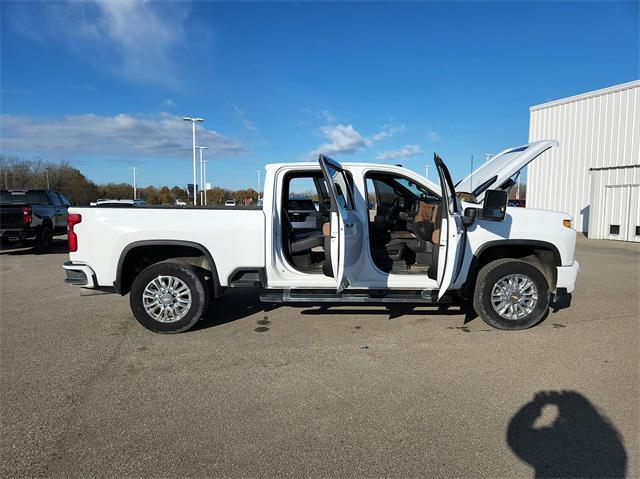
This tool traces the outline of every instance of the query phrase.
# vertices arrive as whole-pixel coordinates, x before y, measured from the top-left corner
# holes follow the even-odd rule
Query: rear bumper
[[[88,265],[82,264],[75,264],[71,261],[67,261],[62,265],[66,273],[66,277],[65,282],[69,284],[80,286],[87,288],[93,288],[97,287],[97,280],[94,272]]]
[[[557,267],[557,275],[556,288],[558,289],[562,288],[566,290],[567,294],[573,292],[575,288],[575,284],[578,272],[580,269],[579,261],[575,260],[571,266],[567,266]]]
[[[3,240],[12,241],[19,241],[32,240],[36,238],[37,234],[35,230],[27,228],[8,228],[0,230],[0,236]]]

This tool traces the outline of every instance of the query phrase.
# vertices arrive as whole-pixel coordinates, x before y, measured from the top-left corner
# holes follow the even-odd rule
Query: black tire
[[[478,274],[473,297],[473,305],[476,312],[484,322],[495,328],[505,330],[521,330],[530,328],[541,322],[547,315],[550,302],[550,294],[548,281],[542,272],[530,263],[520,260],[508,258],[494,261],[484,266]],[[510,274],[516,274],[524,276],[533,282],[537,290],[537,300],[531,312],[518,319],[505,319],[494,308],[491,299],[493,288],[501,279]]]
[[[157,333],[178,333],[186,331],[193,327],[204,315],[209,304],[210,291],[202,271],[194,266],[186,263],[168,260],[149,266],[137,275],[133,282],[130,293],[130,307],[137,321],[146,328]],[[146,311],[143,302],[143,293],[148,284],[159,276],[173,276],[184,282],[191,292],[191,306],[183,317],[173,322],[162,322],[157,320]]]
[[[40,229],[35,240],[34,245],[35,248],[38,253],[46,253],[52,250],[53,244],[53,233],[52,229],[48,226],[44,226],[40,228]]]

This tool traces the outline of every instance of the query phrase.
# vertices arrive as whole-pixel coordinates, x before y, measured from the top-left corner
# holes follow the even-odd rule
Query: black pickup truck
[[[0,240],[3,245],[15,242],[24,242],[31,243],[41,252],[49,251],[53,244],[53,236],[65,234],[67,229],[66,224],[68,208],[71,204],[68,198],[56,191],[40,189],[28,189],[26,190],[0,190]]]

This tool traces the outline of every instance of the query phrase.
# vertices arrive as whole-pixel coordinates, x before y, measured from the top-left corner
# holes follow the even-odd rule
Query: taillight
[[[22,210],[22,217],[23,223],[27,225],[32,223],[32,209],[29,207],[23,207]]]
[[[73,252],[77,251],[78,245],[78,239],[76,234],[74,231],[74,226],[82,221],[82,218],[80,214],[68,214],[67,218],[68,234],[68,239],[69,251]]]

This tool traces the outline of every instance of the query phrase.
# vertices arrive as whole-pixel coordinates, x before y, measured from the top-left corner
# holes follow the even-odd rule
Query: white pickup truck
[[[188,330],[204,315],[212,299],[220,297],[227,288],[263,288],[262,301],[301,303],[408,303],[439,304],[453,301],[470,302],[480,318],[495,328],[516,330],[528,328],[545,319],[552,297],[573,292],[579,266],[574,257],[576,234],[569,214],[507,206],[507,191],[519,170],[558,142],[542,141],[504,150],[454,186],[444,162],[434,154],[440,185],[402,167],[382,164],[340,164],[320,154],[318,163],[306,162],[267,165],[262,207],[207,207],[71,208],[68,217],[70,260],[64,264],[68,282],[86,288],[130,295],[130,306],[139,323],[154,332],[173,333]],[[287,199],[300,195],[302,188],[318,202],[318,221],[305,230],[292,227]]]

